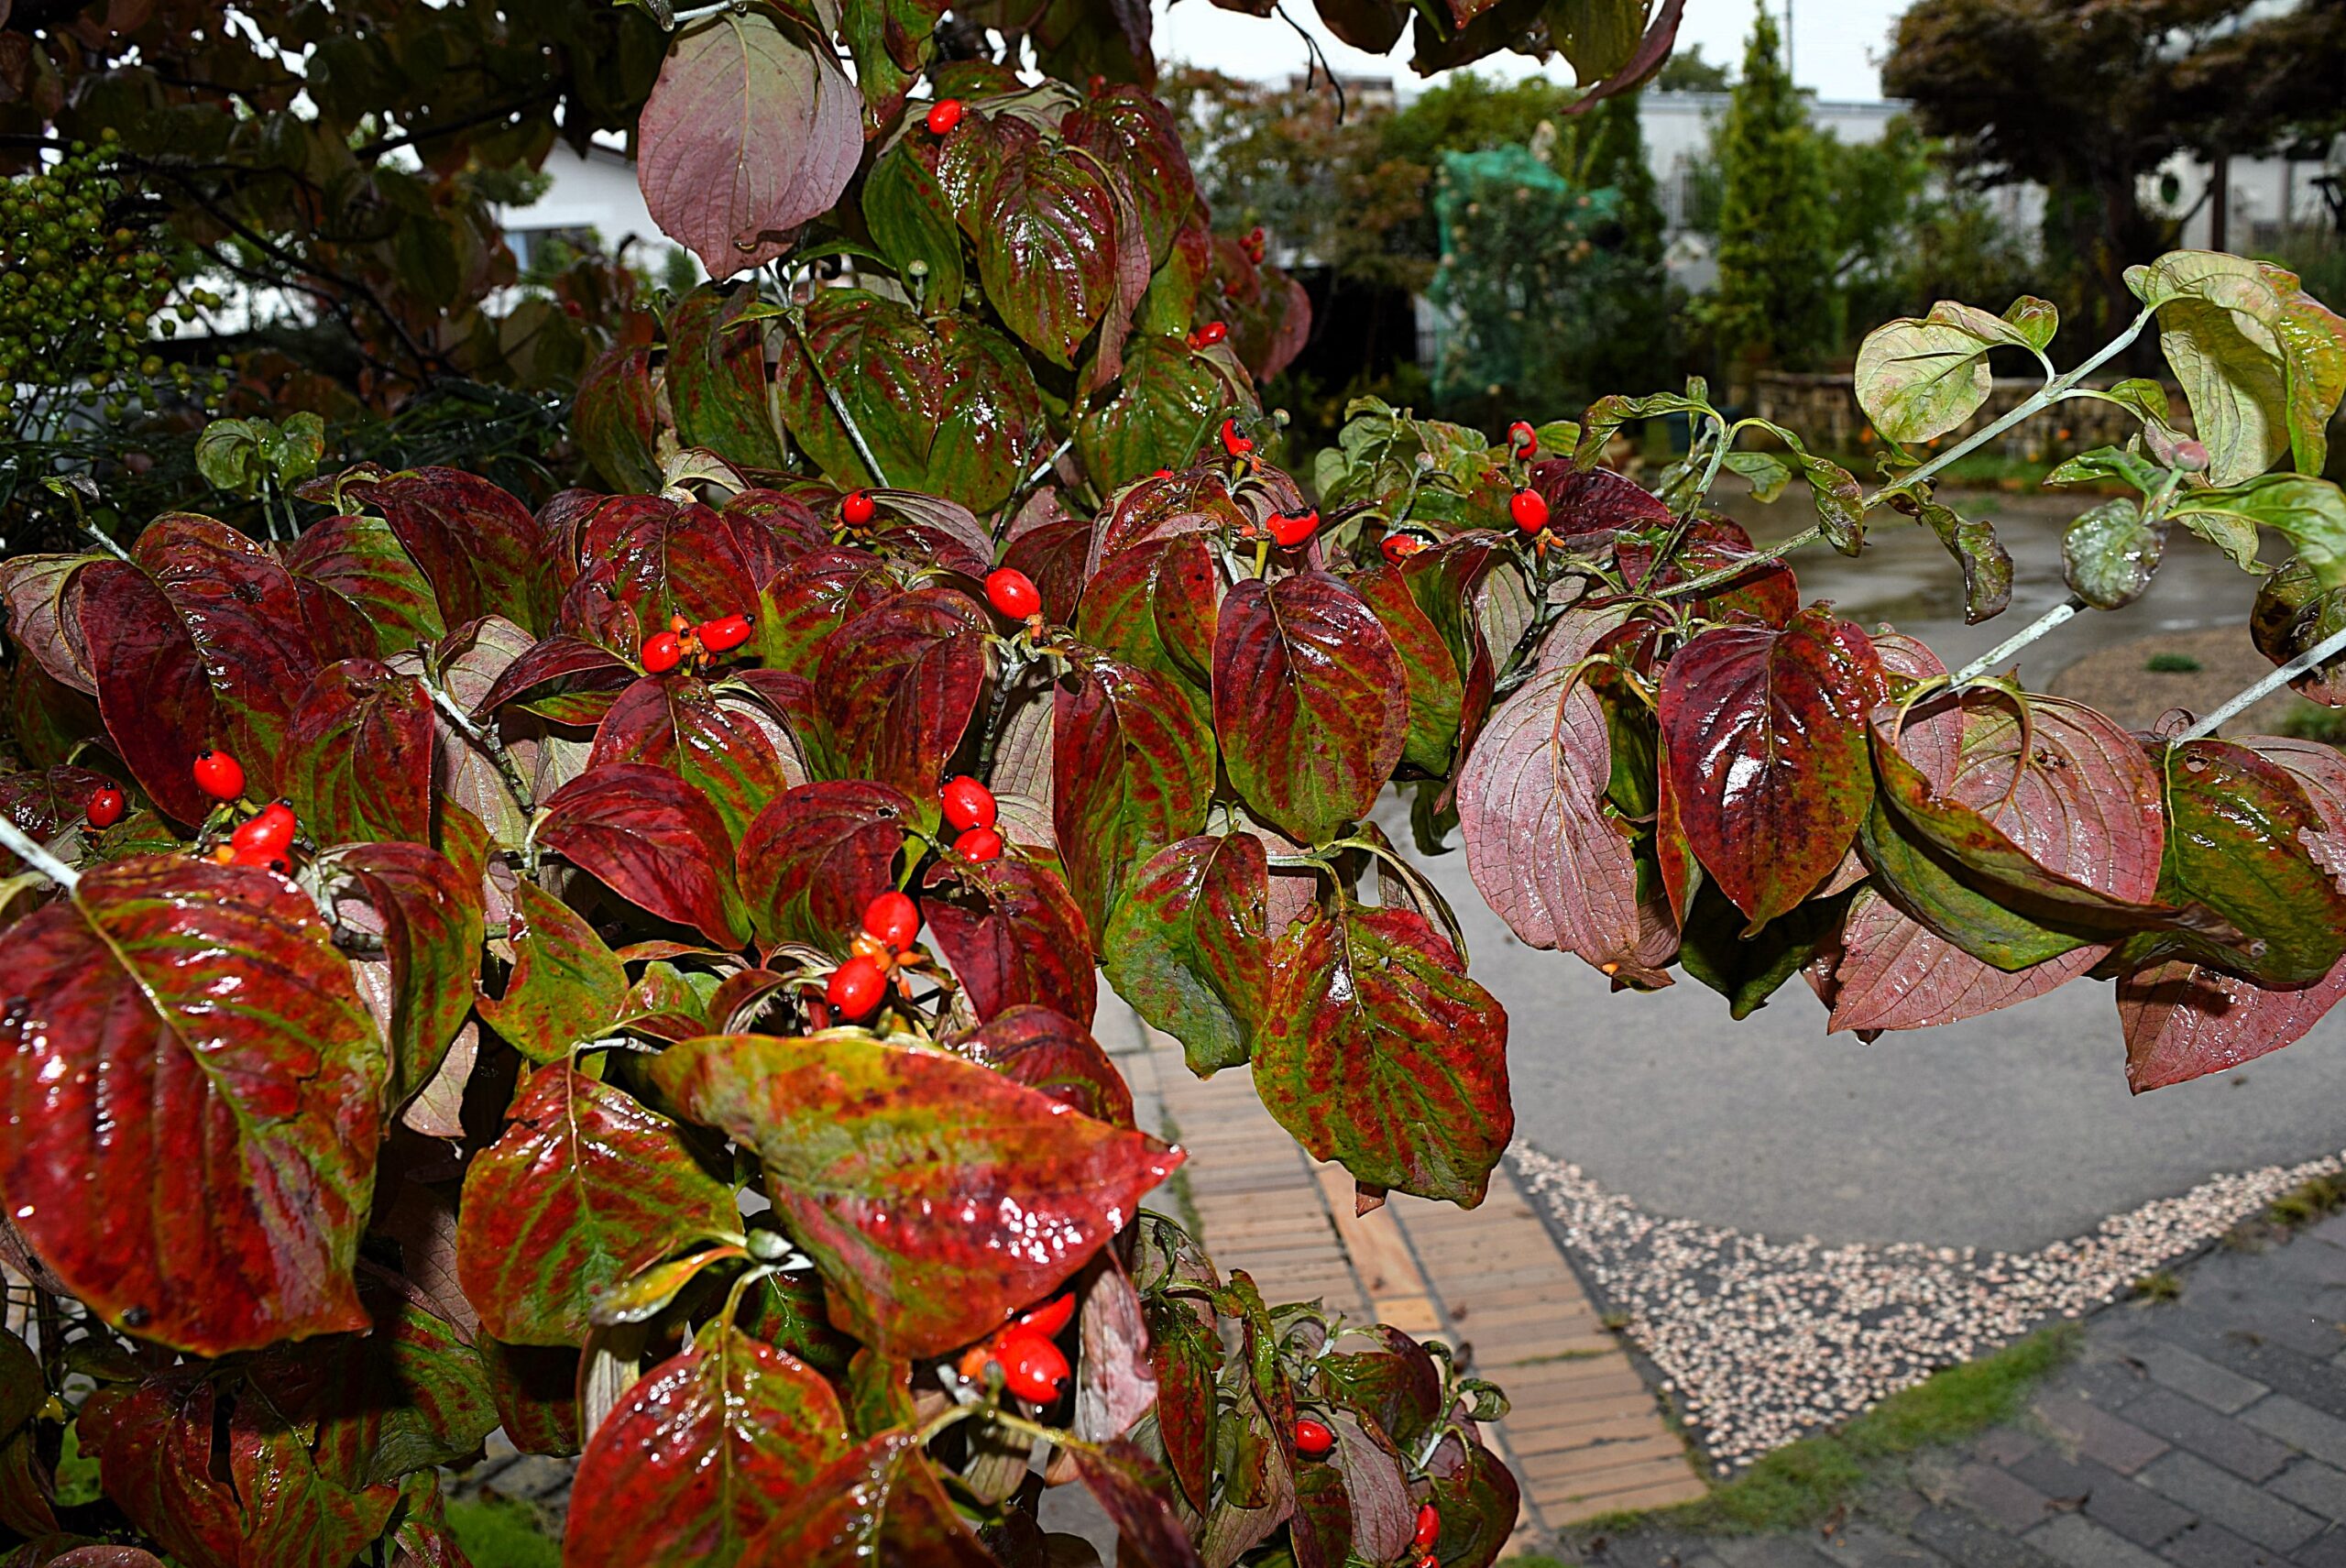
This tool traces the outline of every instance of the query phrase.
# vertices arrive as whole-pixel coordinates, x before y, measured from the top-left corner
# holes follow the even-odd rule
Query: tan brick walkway
[[[1354,1217],[1352,1180],[1337,1167],[1312,1162],[1259,1105],[1244,1069],[1199,1081],[1184,1067],[1177,1042],[1150,1030],[1149,1050],[1123,1059],[1136,1090],[1155,1096],[1191,1157],[1184,1171],[1206,1245],[1222,1268],[1245,1268],[1271,1300],[1321,1299],[1334,1310],[1447,1340],[1476,1373],[1500,1385],[1511,1402],[1510,1415],[1485,1433],[1518,1474],[1526,1506],[1513,1543],[1518,1551],[1546,1549],[1557,1529],[1609,1510],[1658,1506],[1698,1497],[1705,1489],[1628,1356],[1602,1325],[1562,1255],[1504,1167],[1494,1175],[1489,1198],[1475,1211],[1400,1196],[1367,1216]]]

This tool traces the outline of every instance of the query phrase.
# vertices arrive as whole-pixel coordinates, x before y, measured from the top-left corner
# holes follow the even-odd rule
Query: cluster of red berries
[[[262,806],[232,828],[228,840],[214,847],[210,857],[218,864],[269,868],[282,872],[290,871],[289,854],[300,825],[289,803],[280,800]],[[211,749],[196,753],[192,765],[192,781],[203,794],[225,806],[233,806],[243,798],[247,773],[236,757],[225,750]],[[87,812],[92,824],[102,828],[119,819],[125,807],[121,791],[105,785],[93,793]]]
[[[984,590],[989,603],[999,613],[1016,620],[1030,621],[1039,619],[1042,609],[1042,599],[1038,587],[1028,576],[1016,568],[1002,567],[990,574],[984,580]]]
[[[906,950],[911,949],[923,923],[916,902],[902,892],[889,891],[872,900],[863,914],[861,929],[851,945],[850,956],[835,970],[827,983],[825,1002],[841,1019],[858,1022],[877,1010]]]
[[[712,661],[743,645],[752,633],[753,618],[745,613],[733,613],[696,625],[681,614],[672,616],[668,629],[647,639],[641,649],[641,662],[647,674],[663,674],[689,659],[697,667],[705,667]]]
[[[1260,225],[1256,225],[1240,240],[1241,248],[1252,263],[1258,266],[1264,262],[1266,252],[1265,229]]]
[[[1020,1315],[996,1333],[964,1353],[958,1366],[963,1377],[978,1382],[997,1371],[1006,1390],[1021,1398],[1047,1407],[1061,1398],[1072,1368],[1054,1340],[1072,1319],[1075,1303],[1070,1292]]]
[[[948,98],[937,102],[927,110],[924,122],[926,129],[933,135],[941,137],[951,131],[964,118],[965,105],[959,99]]]
[[[988,786],[971,776],[960,775],[947,781],[939,795],[945,821],[959,831],[953,846],[957,853],[974,862],[984,863],[997,860],[1004,850],[1004,840],[997,828],[999,805]]]
[[[1187,344],[1194,350],[1214,346],[1224,343],[1228,336],[1228,326],[1221,319],[1210,322],[1200,328],[1187,334]]]

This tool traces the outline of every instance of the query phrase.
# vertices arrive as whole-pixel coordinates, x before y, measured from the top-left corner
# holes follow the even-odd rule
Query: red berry
[[[998,807],[994,796],[987,786],[972,777],[961,775],[948,781],[941,791],[941,802],[946,821],[958,829],[990,828],[998,820]]]
[[[943,136],[952,130],[961,120],[966,111],[960,100],[948,98],[937,102],[928,111],[925,119],[926,127],[932,135]]]
[[[986,596],[992,608],[1006,617],[1023,620],[1040,612],[1042,602],[1036,585],[1024,573],[1014,568],[1003,567],[988,575],[984,583]]]
[[[230,863],[237,866],[269,869],[284,874],[291,869],[280,850],[265,848],[235,848],[230,850]]]
[[[1335,1434],[1330,1427],[1316,1419],[1305,1417],[1297,1419],[1293,1431],[1294,1447],[1303,1455],[1313,1458],[1323,1457],[1335,1447]]]
[[[246,783],[243,767],[232,754],[221,750],[208,750],[196,754],[192,768],[194,782],[202,792],[220,801],[232,801],[241,796]]]
[[[1420,1552],[1428,1551],[1433,1546],[1440,1534],[1441,1521],[1439,1511],[1434,1504],[1429,1502],[1422,1505],[1417,1515],[1413,1543]]]
[[[1226,323],[1219,319],[1209,323],[1195,334],[1196,343],[1201,347],[1220,345],[1227,339],[1228,330]]]
[[[1389,564],[1398,565],[1404,560],[1426,548],[1426,542],[1415,535],[1404,532],[1387,534],[1381,543],[1380,549],[1385,560]]]
[[[683,658],[683,647],[679,636],[674,632],[660,632],[646,640],[641,651],[641,663],[647,673],[655,674],[664,673],[676,667]]]
[[[1004,850],[1004,841],[1000,833],[991,827],[975,827],[962,833],[957,839],[954,847],[957,852],[965,858],[979,863],[988,863],[999,858]]]
[[[292,841],[298,824],[294,812],[281,802],[271,804],[231,831],[231,841],[239,852],[255,851],[280,852]]]
[[[102,829],[112,826],[123,817],[126,806],[125,796],[120,789],[112,785],[101,785],[93,792],[85,808],[86,818],[92,827]]]
[[[1305,513],[1293,516],[1274,512],[1267,521],[1266,528],[1274,542],[1282,548],[1293,548],[1309,540],[1319,527],[1319,515],[1315,509]]]
[[[1047,1338],[1054,1336],[1065,1328],[1072,1317],[1075,1308],[1075,1299],[1071,1292],[1063,1294],[1044,1305],[1021,1314],[1014,1320],[1013,1329],[1036,1333]]]
[[[1525,533],[1537,533],[1548,523],[1551,510],[1545,499],[1535,490],[1525,488],[1514,491],[1509,503],[1510,514],[1517,526]]]
[[[871,1014],[882,1001],[887,987],[887,973],[878,961],[866,955],[852,955],[833,971],[827,985],[826,1001],[846,1020],[859,1020]]]
[[[997,1338],[995,1354],[1002,1365],[1005,1388],[1018,1397],[1040,1404],[1056,1403],[1069,1376],[1070,1366],[1064,1354],[1047,1337],[1014,1328]]]
[[[861,526],[871,521],[876,511],[875,504],[867,491],[858,490],[843,496],[840,505],[840,512],[844,521],[850,525]]]
[[[1529,422],[1518,421],[1509,426],[1507,432],[1507,443],[1520,456],[1528,459],[1537,454],[1538,439],[1536,432]]]
[[[862,925],[864,933],[893,948],[901,949],[911,945],[920,930],[921,919],[916,902],[902,892],[889,891],[873,899],[863,913]]]
[[[1241,456],[1252,452],[1255,446],[1255,441],[1238,432],[1234,418],[1225,418],[1221,428],[1221,439],[1226,452],[1233,456]]]
[[[736,613],[703,623],[696,630],[697,640],[702,647],[711,652],[724,652],[738,647],[747,641],[751,633],[752,620],[748,615]]]
[[[692,623],[690,619],[680,613],[672,614],[666,629],[681,638],[692,630]]]

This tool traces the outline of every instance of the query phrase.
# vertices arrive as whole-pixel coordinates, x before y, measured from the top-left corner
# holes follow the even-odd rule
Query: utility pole
[[[1785,0],[1785,16],[1784,35],[1786,72],[1796,93],[1797,85],[1795,32],[1793,23],[1794,0]]]

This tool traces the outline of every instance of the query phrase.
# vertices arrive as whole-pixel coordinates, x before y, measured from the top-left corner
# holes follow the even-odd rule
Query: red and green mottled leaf
[[[2220,943],[2187,931],[2165,938],[2187,955],[2271,986],[2307,986],[2323,981],[2346,948],[2346,895],[2339,891],[2333,869],[2318,861],[2307,844],[2330,831],[2297,773],[2236,742],[2203,739],[2186,742],[2165,752],[2167,832],[2160,890],[2173,900],[2190,899],[2214,911],[2244,935],[2244,941]]]
[[[1623,539],[1617,545],[1617,558],[1626,580],[1633,587],[1661,587],[1733,565],[1755,554],[1751,540],[1740,525],[1724,518],[1702,517],[1689,529],[1682,549],[1656,582],[1649,583],[1654,547],[1647,540]],[[1776,558],[1755,561],[1750,571],[1694,601],[1694,612],[1710,620],[1725,620],[1737,611],[1753,616],[1771,626],[1784,628],[1801,608],[1799,588],[1791,568]]]
[[[1036,1090],[1095,1121],[1127,1129],[1135,1127],[1131,1091],[1103,1049],[1085,1027],[1046,1007],[1022,1004],[1006,1010],[957,1043],[964,1049],[1011,1080]]]
[[[514,1346],[483,1333],[475,1340],[501,1426],[520,1453],[564,1456],[577,1454],[583,1442],[576,1396],[580,1353],[571,1346]]]
[[[986,865],[941,860],[926,874],[923,907],[937,946],[947,959],[981,1021],[1021,1003],[1044,1004],[1088,1026],[1097,1009],[1097,981],[1091,957],[1094,947],[1082,916],[1065,883],[1049,867],[1014,852]]]
[[[499,645],[493,653],[487,645],[493,636],[500,644],[506,632],[527,634],[510,623],[493,618],[481,623],[471,640],[472,649],[488,659],[507,658],[484,688],[476,691],[469,706],[475,717],[486,717],[527,696],[539,700],[550,695],[598,696],[607,708],[614,692],[633,681],[635,670],[610,649],[561,632],[526,646],[516,656]],[[461,653],[446,677],[453,695],[462,697],[458,667],[465,662]],[[553,694],[541,689],[560,683]]]
[[[900,142],[875,159],[866,178],[860,206],[877,247],[919,301],[950,304],[962,299],[964,273],[960,234],[933,173],[915,156],[910,144]],[[925,279],[915,280],[908,273],[915,260],[926,269]]]
[[[1117,83],[1092,94],[1065,119],[1060,129],[1067,142],[1088,150],[1124,181],[1130,191],[1152,265],[1163,264],[1171,249],[1176,231],[1196,204],[1196,184],[1173,111],[1164,103],[1132,84]]]
[[[471,1010],[479,976],[484,918],[480,878],[466,875],[448,856],[421,842],[362,843],[334,852],[334,866],[352,876],[379,921],[389,960],[392,1004],[388,1036],[391,1065],[387,1101],[401,1105],[430,1080]]]
[[[115,782],[87,768],[62,763],[38,771],[0,775],[0,814],[32,837],[46,842],[70,828],[86,825],[88,806],[93,792]]]
[[[1628,830],[1606,806],[1614,763],[1606,712],[1587,684],[1567,667],[1536,674],[1496,710],[1458,772],[1456,798],[1470,874],[1489,905],[1529,947],[1568,949],[1622,982],[1651,988],[1671,983],[1664,969],[1676,944],[1676,925],[1664,903],[1641,888]]]
[[[776,1210],[824,1274],[832,1321],[884,1355],[934,1355],[968,1343],[1064,1281],[1134,1214],[1140,1196],[1169,1175],[1182,1157],[1151,1137],[1101,1123],[981,1065],[932,1047],[839,1029],[789,1040],[762,1036],[712,1036],[674,1047],[651,1061],[650,1075],[683,1114],[718,1127],[761,1157]]]
[[[459,1277],[487,1331],[499,1339],[519,1344],[576,1344],[585,1339],[597,1299],[642,1266],[708,1230],[735,1230],[740,1219],[731,1191],[698,1166],[678,1126],[620,1091],[558,1063],[537,1069],[519,1089],[503,1135],[467,1170],[456,1240]]]
[[[245,729],[218,698],[201,652],[165,592],[139,566],[103,560],[86,566],[75,579],[81,637],[95,683],[98,707],[112,742],[140,787],[163,812],[183,823],[199,823],[215,804],[192,783],[190,768],[196,751],[223,745],[244,748]],[[247,773],[263,790],[274,779],[276,751],[256,758]],[[282,706],[308,677],[306,669],[287,676],[295,684],[275,698]]]
[[[765,805],[784,788],[782,757],[760,717],[690,674],[675,672],[640,680],[619,694],[600,723],[587,763],[589,769],[611,763],[647,763],[674,773],[714,807],[729,838],[739,841]]]
[[[1252,411],[1253,398],[1206,356],[1194,353],[1178,335],[1143,335],[1125,345],[1122,378],[1113,397],[1091,403],[1076,420],[1074,438],[1084,468],[1097,488],[1106,491],[1128,485],[1159,469],[1186,466],[1226,415]]]
[[[1345,905],[1294,927],[1274,942],[1266,1022],[1255,1049],[1255,1084],[1266,1108],[1317,1158],[1336,1160],[1362,1182],[1474,1205],[1514,1129],[1506,1058],[1507,1018],[1496,1001],[1467,976],[1455,950],[1416,913]]]
[[[1862,630],[1814,608],[1795,615],[1781,631],[1743,625],[1716,627],[1693,640],[1672,659],[1660,683],[1658,716],[1680,828],[1703,866],[1756,927],[1797,905],[1829,876],[1847,852],[1873,794],[1864,717],[1884,694],[1879,660]]]
[[[626,968],[581,916],[535,883],[519,882],[508,932],[516,958],[501,998],[478,998],[477,1008],[488,1025],[532,1062],[546,1063],[561,1059],[576,1043],[602,1037],[620,1016],[628,995]]]
[[[1267,860],[1262,839],[1243,833],[1186,839],[1160,850],[1136,871],[1109,920],[1102,943],[1109,981],[1149,1023],[1179,1039],[1191,1069],[1202,1075],[1249,1060],[1271,980],[1266,956]]]
[[[1178,686],[1165,675],[1104,657],[1076,663],[1054,693],[1054,831],[1066,872],[1090,929],[1104,932],[1107,914],[1132,868],[1157,848],[1190,834],[1200,826],[1214,781],[1212,733]]]
[[[735,885],[732,843],[715,807],[672,772],[642,763],[611,763],[589,769],[545,801],[539,840],[658,918],[696,928],[721,948],[735,948],[747,940],[747,917]]]
[[[833,756],[849,775],[887,784],[918,803],[933,799],[945,761],[954,753],[973,715],[986,674],[990,617],[959,590],[939,587],[912,590],[890,598],[843,625],[826,646],[816,686]]]
[[[33,554],[0,561],[0,609],[5,609],[8,634],[21,651],[60,685],[93,696],[96,685],[82,640],[76,599],[78,573],[86,565],[105,558],[95,554]]]
[[[651,492],[660,488],[663,473],[653,446],[658,424],[655,390],[650,371],[650,346],[620,345],[598,356],[581,378],[571,412],[573,439],[604,481],[614,491]]]
[[[847,1447],[846,1421],[836,1394],[819,1374],[785,1353],[718,1322],[703,1331],[686,1350],[654,1367],[631,1387],[592,1438],[579,1462],[564,1543],[565,1568],[728,1568],[743,1559],[743,1546],[771,1523],[807,1507],[809,1484]]]
[[[860,549],[822,549],[798,558],[762,588],[752,645],[768,670],[794,672],[812,678],[818,673],[825,647],[839,627],[877,605],[893,587],[879,557]]]
[[[1429,1498],[1440,1510],[1441,1527],[1434,1552],[1445,1568],[1487,1568],[1498,1556],[1515,1528],[1521,1505],[1518,1483],[1507,1464],[1477,1442],[1468,1446],[1453,1436],[1443,1441],[1428,1467]]]
[[[432,835],[434,720],[430,698],[420,682],[371,659],[346,659],[317,671],[294,710],[285,734],[280,784],[310,837],[320,842],[367,840],[428,840]]]
[[[1879,798],[1859,829],[1858,853],[1876,887],[1902,914],[1945,941],[2009,974],[2059,958],[2095,938],[2093,933],[2049,910],[2044,921],[2007,905],[2018,898],[2009,891],[1984,891],[1953,861],[1908,826]],[[2164,906],[2154,905],[2143,914],[2154,919]]]
[[[790,433],[826,477],[845,488],[908,483],[925,474],[935,433],[946,412],[942,400],[944,371],[941,345],[919,315],[905,304],[859,290],[824,290],[806,307],[803,328],[785,336],[775,373],[776,394]],[[829,401],[826,388],[839,395],[882,472],[874,475]]]
[[[494,613],[532,630],[550,630],[557,590],[556,580],[542,559],[542,543],[534,519],[517,499],[487,479],[452,468],[427,467],[388,477],[355,493],[384,516],[399,541],[432,585],[444,624],[454,627]]]
[[[1370,608],[1348,587],[1324,573],[1308,572],[1268,586],[1251,578],[1234,586],[1221,606],[1212,668],[1214,726],[1231,781],[1255,813],[1300,842],[1322,843],[1345,824],[1365,816],[1404,751],[1409,724],[1405,673],[1391,639]]]
[[[920,1568],[996,1568],[996,1561],[964,1523],[944,1491],[937,1474],[913,1430],[899,1428],[882,1432],[839,1456],[787,1500],[770,1525],[740,1555],[740,1568],[862,1568],[872,1563],[916,1565]]]
[[[764,942],[800,941],[843,952],[871,900],[895,886],[895,861],[915,808],[909,798],[895,789],[861,781],[827,781],[805,784],[783,793],[765,806],[740,839],[738,877],[758,934]]]
[[[313,1434],[310,1453],[320,1473],[336,1485],[356,1492],[460,1460],[476,1451],[499,1421],[486,1376],[471,1345],[451,1323],[408,1299],[405,1286],[386,1274],[370,1274],[363,1295],[375,1320],[366,1336],[337,1336],[271,1352],[252,1368],[249,1376],[281,1416]]]
[[[1144,1319],[1148,1330],[1151,1361],[1158,1389],[1157,1420],[1169,1467],[1193,1510],[1202,1513],[1211,1503],[1218,1399],[1216,1389],[1224,1351],[1210,1308],[1197,1301],[1153,1293],[1143,1297]]]
[[[1403,761],[1435,777],[1450,771],[1467,703],[1464,679],[1448,642],[1423,609],[1398,568],[1382,565],[1354,575],[1350,583],[1382,622],[1398,655],[1405,676],[1409,718]]]
[[[372,1190],[384,1052],[326,927],[307,897],[268,872],[158,857],[126,860],[85,873],[73,896],[36,910],[0,937],[0,959],[16,1000],[0,1028],[0,1124],[16,1129],[0,1148],[0,1180],[16,1227],[93,1312],[148,1340],[210,1355],[365,1325],[350,1274]]]
[[[1201,1561],[1175,1509],[1171,1477],[1127,1438],[1118,1436],[1098,1446],[1069,1450],[1077,1475],[1119,1530],[1118,1562],[1135,1568],[1200,1568]]]
[[[705,448],[736,465],[762,469],[781,469],[785,457],[768,408],[761,323],[739,319],[752,296],[745,292],[726,293],[704,286],[679,301],[667,323],[668,349],[663,380],[680,445]]]
[[[438,640],[447,631],[429,582],[407,554],[386,521],[345,513],[310,526],[285,552],[285,561],[301,598],[313,644],[319,643],[321,622],[339,623],[343,605],[357,614],[372,634],[371,646],[336,648],[341,656],[389,658]],[[322,604],[319,595],[334,596]]]
[[[986,173],[957,216],[973,243],[984,293],[1014,332],[1048,360],[1063,367],[1073,366],[1076,349],[1107,313],[1117,288],[1116,250],[1120,208],[1112,177],[1096,158],[1058,144],[1022,119],[1003,115],[989,126],[996,145]]]

